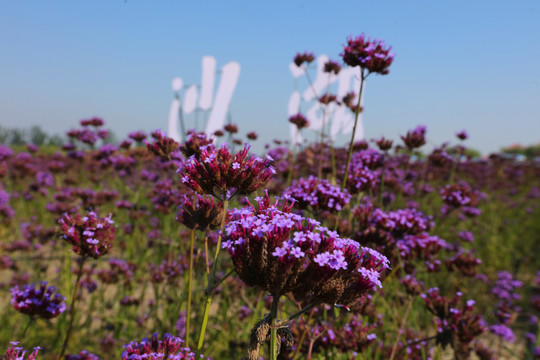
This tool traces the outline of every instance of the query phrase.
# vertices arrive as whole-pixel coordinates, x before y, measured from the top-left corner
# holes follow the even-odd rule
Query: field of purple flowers
[[[0,145],[0,343],[2,359],[339,359],[540,359],[538,328],[540,309],[540,162],[532,160],[520,161],[494,153],[486,159],[473,158],[466,147],[467,132],[458,132],[455,139],[429,152],[423,151],[428,133],[422,125],[401,136],[400,144],[384,138],[352,143],[346,148],[334,147],[322,134],[321,141],[288,148],[278,141],[258,157],[239,138],[238,128],[231,123],[212,137],[193,131],[180,144],[159,131],[148,134],[134,131],[118,145],[103,144],[108,135],[103,120],[93,117],[67,133],[69,142],[59,150],[41,149],[30,143],[23,149]],[[347,65],[359,67],[362,83],[369,74],[387,74],[394,57],[383,43],[360,36],[349,40],[341,57]],[[327,94],[318,99],[322,104],[343,100],[357,116],[362,110],[352,93],[342,100]],[[300,113],[288,119],[302,132],[308,122]],[[306,52],[295,57],[298,67],[315,59],[312,55]],[[340,72],[340,64],[329,62],[326,72]],[[247,141],[256,141],[256,132],[250,132]]]

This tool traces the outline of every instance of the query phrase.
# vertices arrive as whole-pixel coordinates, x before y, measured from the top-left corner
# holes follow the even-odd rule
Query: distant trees
[[[540,142],[539,144],[526,146],[516,145],[511,146],[501,149],[501,152],[504,153],[514,155],[521,155],[528,159],[531,159],[540,158]]]
[[[13,128],[7,128],[0,126],[0,143],[2,144],[18,146],[30,143],[40,146],[47,145],[51,145],[60,146],[66,142],[64,137],[56,134],[50,135],[43,130],[38,124],[29,129]]]
[[[3,144],[13,146],[19,146],[31,143],[40,146],[57,146],[59,147],[68,142],[67,138],[63,135],[55,134],[49,134],[42,129],[39,125],[32,126],[30,129],[12,128],[5,128],[0,125],[0,144]],[[118,143],[118,137],[109,129],[107,138],[103,140],[103,144],[110,143],[114,144]]]

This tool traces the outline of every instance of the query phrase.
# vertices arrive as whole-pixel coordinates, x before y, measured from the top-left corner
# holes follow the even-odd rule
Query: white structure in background
[[[360,78],[359,69],[350,67],[342,68],[338,75],[325,73],[324,71],[324,64],[329,61],[329,57],[323,54],[317,57],[317,73],[312,85],[307,87],[302,93],[295,91],[290,95],[288,106],[288,117],[299,113],[302,102],[308,103],[308,110],[303,112],[310,123],[308,129],[314,130],[320,132],[324,123],[326,128],[325,132],[333,142],[338,134],[350,134],[353,130],[355,114],[344,104],[339,105],[333,102],[327,106],[318,102],[317,99],[325,94],[330,86],[330,94],[335,94],[340,101],[348,92],[355,92],[354,104],[358,103],[358,94],[360,83]],[[307,68],[304,63],[300,68],[293,61],[289,65],[289,69],[292,75],[296,79],[306,74]],[[360,113],[357,127],[354,139],[355,142],[364,139],[364,131],[362,113]],[[300,143],[304,142],[301,136],[297,131],[295,124],[290,124],[290,134],[291,140]],[[337,91],[333,85],[337,82]],[[362,93],[365,94],[365,82]],[[363,105],[364,96],[362,96],[361,105]]]
[[[191,113],[197,110],[210,111],[205,130],[206,134],[211,135],[217,130],[222,129],[224,125],[229,105],[236,86],[240,72],[240,65],[236,62],[230,62],[224,65],[221,69],[221,75],[218,87],[214,98],[214,90],[216,70],[216,59],[211,56],[204,56],[202,60],[202,75],[200,88],[200,92],[198,92],[199,85],[191,85],[185,89],[183,98],[183,104],[181,104],[180,92],[184,87],[183,80],[179,77],[174,78],[172,82],[172,88],[175,93],[175,97],[171,103],[169,115],[168,130],[167,135],[177,141],[181,141],[180,133],[178,127],[179,121],[183,127],[183,116]],[[182,132],[187,129],[181,129]]]

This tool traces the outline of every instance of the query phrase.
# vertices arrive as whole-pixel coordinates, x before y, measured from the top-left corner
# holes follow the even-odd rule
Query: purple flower
[[[123,352],[121,356],[122,360],[162,360],[166,359],[185,360],[195,360],[195,354],[188,348],[183,348],[181,343],[185,342],[181,338],[165,333],[161,338],[161,340],[158,339],[158,334],[154,334],[151,339],[144,338],[141,342],[132,341],[128,344],[124,345],[125,350]]]
[[[101,360],[98,356],[89,352],[85,350],[83,350],[78,353],[80,354],[72,355],[67,355],[65,356],[65,360]]]
[[[500,337],[504,340],[512,343],[515,342],[516,338],[512,330],[508,327],[504,325],[493,325],[489,327],[490,331],[490,332]]]
[[[458,234],[459,238],[464,241],[470,243],[472,243],[474,240],[474,236],[472,232],[468,231],[460,231]]]
[[[394,54],[390,53],[391,47],[386,47],[383,40],[379,40],[366,38],[364,34],[356,37],[357,38],[349,37],[349,38],[341,56],[346,64],[353,67],[360,66],[362,70],[367,70],[368,74],[373,72],[385,75],[389,73],[388,69],[392,63],[394,58]]]
[[[91,211],[85,217],[81,217],[78,213],[75,217],[65,214],[59,221],[63,238],[71,245],[74,252],[84,257],[91,257],[96,259],[106,254],[111,250],[115,232],[114,221],[111,220],[111,216],[101,218],[95,213]]]
[[[299,208],[307,208],[308,206],[316,212],[323,211],[327,211],[336,212],[342,210],[345,205],[349,203],[351,196],[348,192],[342,192],[340,188],[331,184],[328,180],[319,179],[311,175],[308,179],[301,179],[292,183],[292,185],[284,190],[284,194],[289,196],[296,200]]]
[[[11,148],[5,145],[0,145],[0,161],[6,160],[12,156],[13,156],[14,152]]]
[[[249,145],[245,144],[244,149],[233,155],[231,154],[229,149],[226,145],[222,145],[218,150],[213,147],[206,147],[200,154],[198,158],[194,156],[186,160],[183,167],[178,170],[182,178],[182,182],[197,193],[202,194],[209,194],[221,199],[232,197],[236,193],[247,195],[255,191],[272,177],[275,172],[268,159],[264,160],[249,154]],[[232,195],[226,195],[229,191]]]
[[[11,347],[7,349],[5,353],[0,357],[5,360],[35,360],[37,356],[38,351],[42,349],[41,347],[35,347],[32,352],[25,356],[28,352],[21,347],[17,347],[19,342],[11,342]]]
[[[31,317],[39,317],[47,319],[55,318],[66,310],[65,300],[67,299],[58,293],[56,287],[47,287],[47,282],[42,281],[38,284],[25,285],[21,287],[17,285],[10,289],[12,296],[11,303],[12,307],[18,311]]]
[[[230,221],[222,232],[223,240],[223,247],[227,249],[231,255],[237,274],[249,286],[257,286],[277,296],[290,292],[297,300],[316,303],[347,304],[380,284],[379,278],[382,271],[388,267],[388,260],[376,251],[368,248],[363,248],[353,240],[339,238],[337,233],[321,226],[319,222],[291,212],[292,205],[285,201],[280,207],[278,202],[271,204],[268,195],[264,198],[260,198],[257,205],[231,211]]]
[[[457,133],[456,132],[456,137],[461,140],[465,140],[468,139],[469,136],[465,130],[463,130],[461,131]]]
[[[401,136],[401,138],[409,150],[413,150],[422,147],[426,142],[425,136],[426,132],[426,126],[419,125],[418,127],[411,131],[407,132],[406,136]]]

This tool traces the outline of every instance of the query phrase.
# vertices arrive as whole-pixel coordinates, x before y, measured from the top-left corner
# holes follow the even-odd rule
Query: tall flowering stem
[[[215,281],[215,274],[217,266],[217,261],[220,253],[222,236],[220,231],[218,237],[214,259],[212,266],[212,269],[208,283],[208,288],[206,292],[206,297],[205,306],[204,310],[203,317],[199,334],[195,358],[198,359],[201,352],[204,341],[204,337],[208,321],[209,314],[210,308],[213,298],[214,291],[216,286]],[[229,201],[226,199],[223,203],[223,214],[221,222],[221,227],[223,227],[225,223],[228,209]]]
[[[191,229],[190,240],[189,251],[190,251],[189,260],[188,285],[187,311],[186,322],[186,337],[185,342],[187,348],[189,346],[190,330],[191,309],[192,293],[192,288],[193,266],[193,259],[194,241],[195,237],[194,234],[195,230]]]
[[[356,115],[348,155],[345,171],[345,175],[342,184],[342,190],[345,188],[347,179],[349,165],[352,153],[354,138],[358,121],[358,116],[361,110],[361,102],[363,86],[365,80],[370,73],[377,73],[383,75],[389,74],[388,67],[392,64],[394,56],[390,51],[391,47],[385,47],[384,41],[366,38],[364,34],[355,38],[351,37],[349,38],[342,54],[343,61],[348,65],[354,67],[359,66],[361,75],[360,88],[357,106],[355,110]]]
[[[358,101],[355,113],[355,120],[348,152],[347,160],[345,168],[345,172],[341,188],[342,192],[344,190],[346,185],[348,174],[350,161],[351,161],[353,147],[355,134],[356,132],[359,114],[361,110],[361,101],[364,81],[367,76],[365,73],[363,68],[361,68],[361,79],[360,84]]]
[[[80,262],[75,285],[73,293],[71,302],[70,315],[70,320],[68,328],[66,335],[59,358],[59,360],[63,359],[72,330],[75,313],[75,308],[78,291],[80,282],[83,272],[83,267],[86,257],[82,257]]]
[[[195,230],[200,230],[204,232],[211,230],[217,230],[222,226],[223,216],[223,202],[216,203],[211,195],[200,195],[196,194],[192,201],[185,195],[184,200],[176,217],[177,220],[186,226],[191,229],[189,264],[188,285],[187,313],[186,326],[186,344],[189,345],[189,340],[191,320],[190,316],[191,312],[191,306],[193,274],[193,258],[195,234]]]
[[[77,273],[77,277],[73,293],[70,314],[70,321],[59,359],[63,359],[71,333],[74,319],[76,300],[84,263],[88,257],[97,259],[106,254],[111,250],[115,232],[114,221],[111,220],[111,216],[100,218],[95,212],[91,211],[82,218],[78,213],[74,218],[65,213],[59,221],[60,229],[63,239],[72,246],[72,250],[81,257],[79,261],[79,268]]]

